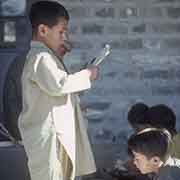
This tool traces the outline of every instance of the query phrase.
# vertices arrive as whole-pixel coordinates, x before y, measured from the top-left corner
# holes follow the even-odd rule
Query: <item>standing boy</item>
[[[91,88],[91,80],[95,80],[97,77],[98,71],[97,67],[92,67],[73,74],[68,74],[62,62],[63,57],[67,51],[67,48],[65,44],[68,27],[69,16],[67,11],[62,5],[57,2],[49,1],[41,1],[32,5],[30,12],[30,19],[32,26],[32,40],[31,45],[24,68],[22,77],[23,109],[19,118],[19,125],[24,145],[28,155],[30,172],[32,180],[73,180],[75,176],[78,176],[91,173],[95,171],[95,164],[82,115],[78,99],[76,92],[78,92]]]

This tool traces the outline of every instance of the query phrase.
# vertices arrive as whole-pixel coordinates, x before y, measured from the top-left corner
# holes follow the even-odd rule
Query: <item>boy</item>
[[[136,103],[138,104],[133,105],[129,111],[128,114],[128,121],[132,127],[135,131],[135,132],[139,132],[144,129],[149,127],[162,128],[160,129],[164,128],[167,129],[170,133],[172,137],[172,142],[170,148],[170,153],[173,157],[180,158],[180,149],[179,142],[180,136],[178,132],[177,134],[176,127],[176,116],[172,109],[166,105],[162,104],[155,105],[151,107],[149,107],[145,104],[141,103]]]
[[[164,128],[169,131],[172,137],[176,134],[176,116],[172,109],[166,105],[164,104],[160,104],[153,106],[148,109],[148,110],[145,114],[145,118],[149,125],[156,128]]]
[[[151,107],[148,107],[146,104],[142,103],[135,103],[131,108],[128,113],[128,121],[129,123],[136,132],[138,132],[146,128],[151,127],[160,128],[164,128],[168,130],[171,133],[172,137],[175,133],[176,135],[176,117],[172,109],[166,105],[162,104],[155,105]]]
[[[127,118],[129,123],[135,132],[139,132],[140,131],[149,125],[148,124],[148,123],[145,118],[145,114],[149,109],[149,108],[146,104],[142,103],[137,103],[133,105],[128,112]]]
[[[172,142],[170,148],[170,153],[173,157],[180,158],[180,135],[176,130],[176,116],[172,109],[166,105],[162,104],[158,104],[160,105],[153,106],[148,110],[145,116],[146,119],[152,127],[160,128],[164,128],[168,130],[170,133],[172,137]]]
[[[135,166],[139,169],[142,174],[148,174],[152,176],[153,173],[154,179],[161,180],[177,180],[180,176],[180,160],[171,158],[169,155],[168,151],[170,143],[170,139],[169,134],[167,131],[158,130],[149,128],[145,130],[138,134],[133,135],[129,138],[128,143],[128,147],[129,151],[132,155]]]
[[[176,134],[176,116],[172,109],[166,105],[162,104],[155,105],[151,107],[148,107],[146,104],[142,103],[137,103],[133,105],[128,112],[128,121],[131,126],[135,131],[136,132],[138,132],[146,128],[151,127],[160,128],[164,128],[168,130],[171,134],[172,136]]]
[[[75,93],[91,88],[91,80],[95,80],[97,77],[98,71],[97,67],[92,67],[73,74],[68,74],[64,65],[62,59],[68,50],[67,41],[67,36],[69,16],[68,12],[62,5],[57,2],[49,1],[40,1],[32,5],[30,12],[30,19],[32,26],[32,40],[30,50],[27,56],[23,72],[22,79],[23,109],[19,118],[19,125],[24,145],[28,155],[30,172],[32,180],[73,180],[77,176],[91,173],[96,170],[93,156],[87,134],[85,123],[83,119],[79,103],[79,99]]]

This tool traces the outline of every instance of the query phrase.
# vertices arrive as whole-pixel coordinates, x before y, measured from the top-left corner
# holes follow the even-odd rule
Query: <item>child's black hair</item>
[[[40,1],[33,4],[32,4],[29,15],[30,21],[32,26],[32,30],[35,34],[37,31],[37,29],[40,24],[44,24],[50,27],[51,27],[57,24],[59,19],[61,19],[61,18],[66,20],[69,21],[69,16],[68,12],[65,8],[65,7],[60,4],[61,3],[50,1]]]
[[[145,114],[145,118],[149,125],[151,125],[153,127],[160,128],[164,128],[168,130],[171,134],[173,136],[176,132],[176,116],[172,109],[166,105],[162,104],[160,104],[158,105],[152,106]]]
[[[169,155],[169,152],[168,152],[171,139],[170,134],[165,130],[149,130],[152,128],[148,128],[150,129],[141,133],[132,135],[129,139],[128,142],[128,151],[132,153],[133,151],[138,153],[142,153],[144,155],[149,159],[155,156],[157,156],[164,162],[166,161]]]
[[[134,105],[133,105],[129,111],[128,114],[128,121],[131,125],[136,131],[139,131],[145,128],[152,127],[159,128],[163,129],[164,128],[168,130],[171,134],[173,137],[176,133],[176,116],[172,109],[166,105],[162,104],[160,104],[150,107],[143,103],[138,103]]]
[[[146,124],[145,114],[148,110],[149,108],[146,104],[142,103],[137,103],[133,105],[128,112],[128,121],[133,128],[137,128],[137,126],[146,125],[147,123]]]

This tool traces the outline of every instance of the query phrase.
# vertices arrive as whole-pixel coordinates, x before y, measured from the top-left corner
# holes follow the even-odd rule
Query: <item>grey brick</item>
[[[167,15],[171,18],[180,18],[180,7],[175,7],[177,8],[170,7],[172,8],[167,8]]]
[[[81,69],[82,69],[83,66],[82,63],[81,63],[75,62],[77,63],[71,64],[68,66],[68,70],[69,68],[71,73],[77,72]]]
[[[143,22],[142,24],[136,25],[132,27],[132,32],[138,33],[142,33],[146,32],[146,26]]]
[[[148,7],[144,7],[146,8],[140,8],[140,17],[153,18],[159,18],[163,17],[163,8],[159,7],[153,7],[155,8]]]
[[[161,41],[161,49],[179,49],[180,45],[180,39],[176,38],[172,38],[170,39],[166,39]]]
[[[93,47],[92,44],[86,41],[87,42],[81,41],[73,41],[72,44],[73,48],[78,49],[89,49]]]
[[[130,39],[127,41],[127,45],[128,49],[136,50],[137,49],[142,49],[143,48],[143,44],[142,39]]]
[[[61,0],[61,3],[72,2],[72,0]],[[73,0],[73,2],[77,3],[78,2],[82,2],[86,0]],[[59,1],[60,0],[58,0],[58,1]]]
[[[180,70],[176,70],[175,73],[175,77],[178,79],[180,79]]]
[[[100,129],[98,130],[96,136],[95,134],[96,139],[103,141],[112,141],[113,136],[113,132],[111,130],[103,128],[104,129]]]
[[[105,120],[104,119],[103,117],[88,117],[88,121],[92,124],[97,123],[101,123]]]
[[[106,74],[105,75],[105,76],[113,78],[117,76],[117,72],[110,72]]]
[[[158,33],[172,33],[176,32],[179,33],[180,31],[180,25],[179,23],[175,24],[167,23],[169,24],[164,24],[160,23],[162,24],[151,24],[149,25],[150,29],[151,32]]]
[[[152,87],[152,94],[155,95],[159,95],[157,94],[162,95],[167,95],[165,96],[169,95],[171,96],[174,95],[179,95],[180,93],[180,86],[160,86],[158,87]]]
[[[103,25],[99,25],[99,24],[94,23],[92,24],[86,24],[82,25],[82,33],[85,34],[102,34],[104,29],[104,26]]]
[[[88,17],[90,12],[90,8],[86,8],[86,7],[81,6],[79,7],[71,7],[67,8],[69,13],[72,19],[73,18],[81,18]]]
[[[115,9],[112,7],[106,7],[99,9],[95,11],[95,15],[98,17],[105,18],[109,18],[107,17],[113,18],[115,14]]]
[[[127,143],[128,139],[128,135],[126,131],[120,131],[117,136],[117,138],[116,136],[117,141],[121,142],[119,143],[124,142],[125,146]]]
[[[136,79],[134,78],[139,78],[139,72],[135,71],[129,71],[124,73],[123,72],[123,77],[125,78]]]
[[[78,26],[74,25],[70,25],[72,26],[69,26],[69,32],[70,34],[74,34],[78,32]]]
[[[123,87],[121,88],[113,88],[109,91],[111,92],[105,92],[107,93],[103,95],[105,95],[110,93],[114,95],[116,98],[116,96],[118,97],[120,95],[124,95],[122,96],[126,95],[130,95],[145,94],[149,94],[151,93],[151,89],[146,89],[142,87],[136,87],[136,83],[134,82],[133,81],[130,87],[124,84],[123,83]],[[119,81],[120,83],[120,80]],[[122,84],[121,85],[122,87]]]
[[[109,42],[110,45],[112,49],[127,49],[128,45],[127,47],[127,40],[123,40],[125,39],[121,40],[116,40]],[[104,44],[103,42],[102,47],[104,47],[105,43]]]
[[[123,9],[121,9],[119,10],[120,14],[119,12],[120,18],[134,18],[138,16],[138,8],[131,7],[127,7]]]
[[[156,87],[152,87],[152,95],[173,95],[174,93],[174,87],[164,86],[158,86],[160,87],[154,86]]]
[[[178,95],[180,94],[180,86],[177,86],[175,89],[174,93]]]
[[[171,78],[172,79],[173,77],[173,73],[169,72],[168,70],[164,70],[158,69],[159,70],[155,70],[143,71],[141,73],[141,77],[144,78],[152,79],[156,78],[163,79],[170,79]]]
[[[175,63],[176,61],[179,65],[180,61],[180,56],[175,56],[177,57],[173,57],[171,58],[175,60]]]
[[[101,111],[105,110],[109,108],[111,104],[111,102],[94,102],[87,104],[87,107],[93,109],[100,110]]]
[[[107,32],[111,34],[128,34],[128,25],[126,24],[121,24],[119,25],[112,25],[108,27],[107,28]]]
[[[167,2],[171,3],[175,2],[179,2],[179,0],[156,0],[157,3],[162,2]]]
[[[158,51],[160,48],[160,44],[161,44],[159,39],[144,39],[143,41],[144,47],[150,50],[154,50]]]

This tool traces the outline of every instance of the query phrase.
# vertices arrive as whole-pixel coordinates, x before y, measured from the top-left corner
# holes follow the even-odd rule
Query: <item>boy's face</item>
[[[66,54],[67,50],[64,45],[64,40],[66,40],[66,36],[68,29],[68,21],[64,19],[60,19],[57,24],[51,27],[50,27],[46,25],[40,25],[39,29],[39,33],[42,41],[51,49],[55,52],[57,56],[61,57],[61,58]]]
[[[142,174],[153,173],[151,172],[157,173],[159,169],[159,159],[155,157],[153,157],[149,159],[148,160],[147,156],[146,156],[141,153],[135,152],[133,150],[134,159],[134,163],[138,169],[139,169]]]

